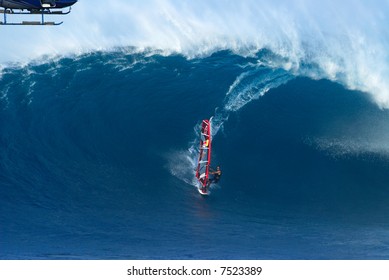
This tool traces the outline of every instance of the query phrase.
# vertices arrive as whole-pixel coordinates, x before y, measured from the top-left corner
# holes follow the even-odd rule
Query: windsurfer
[[[213,175],[212,178],[209,178],[207,185],[209,187],[211,183],[218,183],[218,181],[219,181],[222,174],[220,167],[221,166],[217,166],[216,169],[217,170],[212,170],[214,169],[210,168],[211,172],[210,170],[209,174]]]

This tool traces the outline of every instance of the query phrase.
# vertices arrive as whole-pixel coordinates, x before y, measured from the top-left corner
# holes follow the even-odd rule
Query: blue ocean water
[[[277,60],[277,55],[264,48],[253,56],[245,57],[224,50],[208,56],[189,59],[178,54],[162,55],[155,51],[138,52],[132,49],[120,49],[109,52],[94,52],[73,57],[50,60],[44,63],[4,69],[0,80],[0,259],[387,259],[389,255],[389,155],[388,134],[389,112],[378,107],[366,93],[347,89],[341,84],[325,79],[314,79],[297,74],[270,63]],[[210,196],[204,197],[197,193],[194,172],[200,120],[212,117],[214,128],[212,163],[222,167],[223,175],[219,184],[212,187]]]

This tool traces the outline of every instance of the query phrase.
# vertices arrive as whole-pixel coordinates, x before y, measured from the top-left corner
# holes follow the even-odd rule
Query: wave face
[[[351,90],[327,79],[314,80],[284,67],[279,55],[265,48],[248,58],[225,50],[202,58],[188,59],[181,55],[162,55],[154,51],[139,52],[130,48],[109,52],[99,52],[54,60],[43,64],[3,69],[0,86],[0,257],[6,259],[387,259],[389,198],[389,113],[372,103],[365,93]],[[201,197],[195,188],[194,169],[200,120],[213,116],[214,134],[212,162],[222,166],[223,176],[208,198]]]

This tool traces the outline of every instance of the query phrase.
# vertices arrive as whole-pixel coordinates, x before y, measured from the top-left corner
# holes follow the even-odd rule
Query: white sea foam
[[[265,94],[270,90],[279,87],[294,78],[294,75],[285,70],[281,67],[273,69],[268,67],[262,67],[262,62],[257,65],[246,66],[246,71],[239,75],[229,89],[221,107],[215,109],[215,114],[212,119],[212,133],[214,137],[217,134],[219,130],[223,128],[223,124],[227,121],[231,112],[236,112],[250,102],[259,98]]]
[[[64,17],[64,24],[58,27],[30,27],[10,26],[2,28],[2,51],[0,55],[0,63],[29,61],[40,57],[61,56],[69,54],[78,54],[98,50],[107,50],[122,46],[134,46],[139,50],[150,48],[161,50],[165,54],[176,52],[181,53],[189,58],[208,55],[222,49],[229,49],[241,55],[251,55],[260,49],[267,48],[284,59],[284,68],[295,73],[305,74],[314,78],[327,78],[341,83],[350,88],[369,92],[378,105],[385,108],[389,107],[389,24],[389,3],[383,0],[370,2],[354,0],[338,1],[281,0],[269,1],[244,0],[240,1],[220,0],[216,1],[202,0],[145,0],[139,1],[111,0],[108,5],[103,1],[94,1],[92,7],[90,1],[80,1],[73,8],[72,13]],[[303,65],[316,65],[316,71],[305,69]]]
[[[339,158],[351,156],[362,156],[366,157],[368,155],[374,156],[387,159],[389,158],[389,144],[385,141],[380,141],[384,139],[372,140],[344,137],[333,138],[323,137],[318,138],[308,138],[304,140],[305,144],[309,145],[326,153],[330,156],[335,158]]]
[[[187,151],[173,151],[166,156],[167,161],[167,165],[166,167],[172,175],[188,184],[196,187],[198,186],[196,177],[194,176],[196,166],[195,153],[197,154],[199,152],[191,149],[195,149],[193,144]]]

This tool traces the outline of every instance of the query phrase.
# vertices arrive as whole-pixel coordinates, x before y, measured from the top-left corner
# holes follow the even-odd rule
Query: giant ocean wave
[[[248,0],[236,2],[226,1],[186,1],[164,0],[133,1],[113,0],[107,8],[106,3],[95,3],[91,8],[87,1],[80,1],[74,10],[66,19],[66,24],[56,29],[23,29],[12,27],[2,30],[4,39],[2,43],[1,63],[18,62],[23,64],[32,59],[41,60],[42,56],[51,57],[83,53],[98,50],[109,50],[113,48],[133,46],[140,50],[149,48],[161,50],[166,54],[179,53],[189,58],[201,57],[207,56],[217,51],[228,49],[240,55],[250,56],[262,49],[269,49],[280,58],[276,64],[282,59],[285,67],[312,77],[327,78],[340,82],[350,88],[370,93],[379,106],[388,107],[389,94],[387,82],[389,75],[387,51],[389,47],[387,26],[388,22],[387,16],[389,7],[386,1],[377,1],[368,4],[363,1],[328,1],[322,2],[277,0],[258,3],[254,0]]]
[[[197,1],[145,1],[131,3],[115,0],[108,11],[117,16],[108,22],[105,9],[98,3],[92,11],[81,1],[59,29],[39,29],[28,35],[15,28],[2,31],[15,33],[4,46],[1,56],[0,102],[0,258],[57,259],[172,259],[248,259],[334,258],[338,259],[387,258],[387,227],[389,166],[388,87],[388,48],[385,11],[388,4],[378,2],[367,6],[363,2],[315,3],[277,1],[258,5],[258,1]],[[213,163],[222,165],[223,177],[206,200],[195,191],[194,165],[197,154],[198,129],[201,119],[212,117],[213,123]]]

